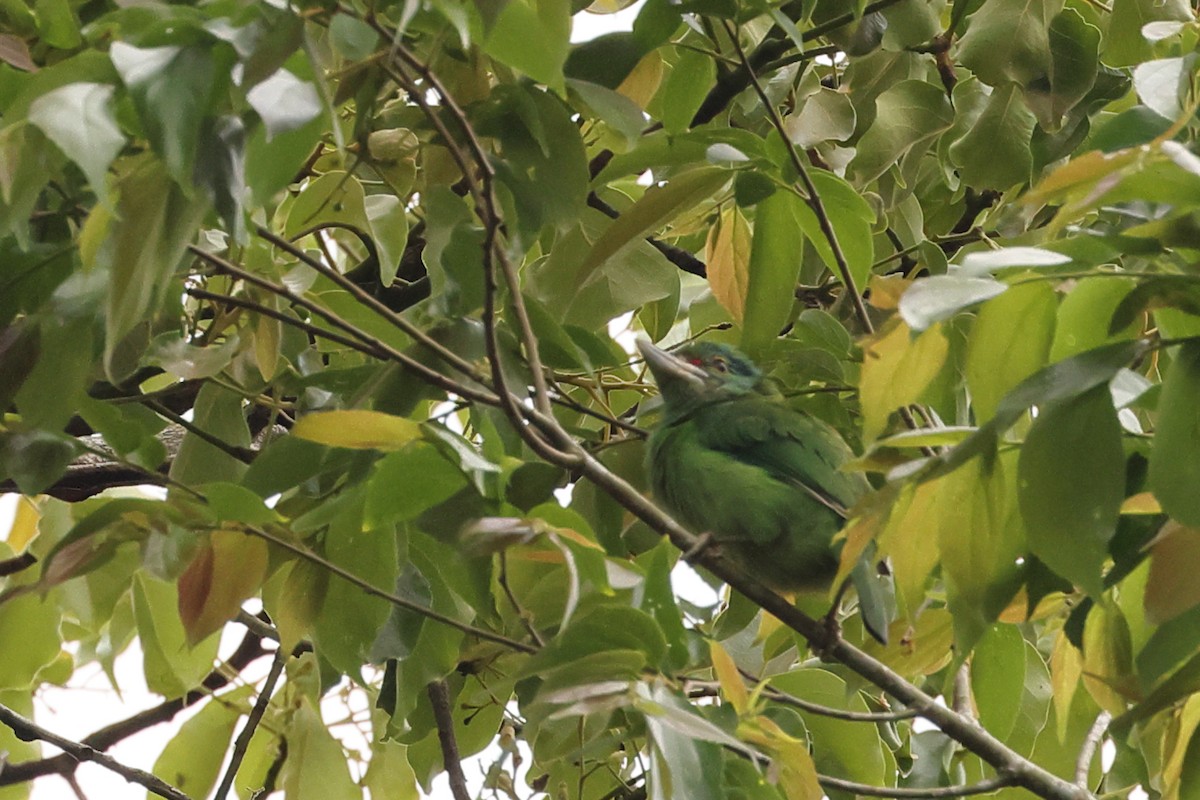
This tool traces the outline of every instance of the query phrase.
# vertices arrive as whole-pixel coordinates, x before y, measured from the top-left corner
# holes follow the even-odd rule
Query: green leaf
[[[1059,131],[1070,112],[1086,97],[1095,84],[1099,66],[1098,53],[1101,36],[1099,29],[1087,22],[1079,12],[1072,8],[1065,8],[1052,20],[1048,33],[1051,58],[1048,79],[1045,83],[1036,81],[1026,88],[1026,99],[1043,129],[1049,132]]]
[[[601,234],[585,257],[579,269],[579,276],[586,281],[592,272],[629,243],[657,229],[679,214],[693,207],[721,188],[730,178],[729,171],[718,167],[702,167],[682,173],[664,185],[652,187]]]
[[[585,209],[577,227],[561,235],[549,257],[531,268],[527,286],[532,295],[548,308],[552,308],[564,324],[574,325],[589,331],[600,330],[613,318],[654,301],[678,297],[680,284],[679,271],[647,242],[637,239],[618,250],[593,268],[586,269],[584,260],[590,248],[589,241],[603,235],[606,218],[596,210]],[[675,312],[672,306],[670,322],[662,322],[667,327],[674,322]]]
[[[676,134],[688,130],[696,112],[707,95],[716,74],[715,65],[711,57],[694,49],[680,47],[678,59],[662,86],[662,103],[660,117],[664,127],[668,133]]]
[[[961,261],[961,269],[967,274],[978,275],[1002,269],[1021,267],[1055,266],[1070,263],[1072,260],[1070,256],[1042,248],[1017,246],[976,251],[965,255]]]
[[[764,348],[779,335],[792,313],[802,257],[804,240],[797,223],[797,213],[802,201],[789,192],[776,192],[758,204],[755,215],[753,239],[750,252],[748,285],[743,320],[742,347],[752,355]]]
[[[449,461],[431,444],[414,440],[398,452],[390,454],[377,462],[368,484],[365,511],[365,524],[373,528],[401,520],[412,519],[428,509],[450,498],[466,485],[467,481],[461,470]]]
[[[380,280],[382,286],[391,286],[394,280],[407,244],[409,229],[407,215],[403,202],[395,196],[381,194],[364,197],[364,209],[369,229],[378,251],[379,258]]]
[[[887,764],[883,752],[884,747],[877,730],[873,727],[798,710],[810,735],[816,767],[819,772],[841,778],[876,785],[887,782]],[[867,711],[868,707],[859,694],[842,678],[823,668],[801,668],[771,678],[770,683],[776,689],[821,705],[848,711]]]
[[[1004,293],[1009,287],[1003,283],[990,278],[965,276],[960,274],[949,274],[918,278],[902,295],[899,302],[899,312],[911,329],[921,332],[937,322],[951,318],[961,310]]]
[[[254,86],[247,92],[246,99],[262,120],[266,129],[266,138],[268,143],[278,136],[301,128],[321,114],[323,106],[316,88],[311,83],[301,80],[284,68]]]
[[[1179,349],[1165,378],[1158,404],[1158,419],[1150,461],[1150,486],[1165,511],[1174,518],[1191,527],[1200,527],[1200,499],[1196,490],[1200,476],[1200,406],[1196,401],[1200,385],[1200,344],[1189,342]]]
[[[967,19],[967,29],[958,44],[958,61],[984,82],[996,88],[1008,82],[1024,86],[1047,75],[1050,65],[1049,27],[1062,4],[1055,0],[989,0]]]
[[[1110,333],[1110,322],[1124,299],[1136,285],[1133,279],[1122,277],[1101,276],[1080,281],[1060,303],[1054,337],[1050,350],[1049,361],[1054,362],[1093,349],[1113,340],[1133,338],[1139,332],[1135,325],[1130,325],[1123,330]]]
[[[1005,624],[995,624],[988,629],[976,645],[970,664],[971,687],[980,722],[988,731],[1002,740],[1007,740],[1016,722],[1020,707],[1019,699],[1025,683],[1025,642],[1016,626]]]
[[[335,410],[308,414],[297,421],[291,432],[293,436],[310,441],[331,446],[359,449],[399,450],[423,435],[420,423],[401,417],[368,410]]]
[[[143,653],[143,665],[146,683],[150,690],[169,698],[180,697],[192,689],[196,688],[213,667],[220,639],[219,635],[210,636],[193,647],[188,647],[186,634],[177,610],[178,594],[174,585],[139,572],[133,581],[133,603],[138,633]]]
[[[1147,310],[1179,309],[1193,316],[1200,316],[1200,283],[1191,276],[1181,275],[1151,276],[1140,283],[1121,300],[1114,311],[1108,329],[1109,335],[1114,334],[1134,324],[1140,314]],[[1175,338],[1180,334],[1164,332],[1167,337]],[[1157,322],[1160,314],[1155,314]]]
[[[1030,111],[1019,87],[1012,83],[1006,83],[992,90],[986,104],[970,129],[950,146],[949,153],[951,159],[958,165],[963,182],[973,187],[1003,190],[1015,185],[1029,182],[1033,163],[1030,142],[1036,123],[1035,117]]]
[[[335,739],[317,711],[305,698],[300,701],[291,717],[285,733],[288,750],[281,777],[281,783],[288,800],[360,800],[362,793],[351,777],[347,763],[347,757],[340,742]]]
[[[240,708],[252,695],[254,687],[247,685],[239,687],[205,703],[199,712],[183,723],[176,734],[168,742],[155,762],[152,772],[180,791],[194,797],[205,797],[211,792],[221,774],[221,768],[236,725],[242,714]]]
[[[1108,552],[1108,543],[1114,534],[1124,491],[1124,459],[1120,428],[1108,389],[1101,385],[1071,400],[1041,408],[1021,450],[1019,493],[1021,511],[1028,530],[1030,548],[1049,568],[1079,585],[1095,598],[1102,593],[1101,569]]]
[[[940,371],[948,353],[948,342],[940,325],[936,324],[914,338],[906,325],[900,324],[884,330],[864,346],[864,362],[860,390],[860,395],[864,418],[863,437],[868,441],[875,439],[885,430],[888,416],[898,408],[918,401],[927,387]]]
[[[840,177],[824,170],[813,169],[809,172],[857,288],[861,292],[866,284],[874,258],[874,251],[872,230],[876,217],[874,212],[861,194]],[[841,280],[842,276],[827,236],[821,228],[814,210],[807,204],[795,204],[793,210],[806,237],[813,245],[814,249],[834,275]]]
[[[211,99],[226,69],[217,59],[225,55],[224,51],[208,46],[138,48],[119,41],[113,44],[109,51],[113,64],[130,93],[142,125],[155,150],[164,159],[169,173],[183,186],[191,186],[192,170],[203,119],[209,115]]]
[[[1185,57],[1161,59],[1139,63],[1133,72],[1133,85],[1142,104],[1164,118],[1174,121],[1182,114],[1190,93],[1196,64],[1196,56],[1190,55]]]
[[[208,382],[200,390],[193,407],[193,424],[213,437],[233,447],[248,448],[250,444],[250,433],[245,419],[241,396],[216,383]],[[189,431],[185,435],[168,474],[175,480],[190,484],[197,484],[224,481],[237,482],[246,470],[245,462]]]
[[[1114,0],[1101,56],[1104,63],[1116,67],[1128,66],[1148,59],[1152,53],[1152,45],[1142,34],[1142,27],[1155,21],[1193,21],[1193,12],[1187,0]]]
[[[563,69],[570,46],[571,10],[569,0],[511,0],[504,4],[499,15],[483,43],[484,50],[492,57],[559,91],[563,90]]]
[[[387,601],[368,595],[360,588],[338,578],[331,578],[322,608],[316,619],[315,637],[318,653],[342,673],[357,677],[363,665],[369,661],[373,643],[392,609]],[[395,590],[398,568],[396,538],[393,525],[364,530],[360,495],[356,495],[329,525],[325,535],[324,558],[374,586],[387,591]]]
[[[956,647],[962,652],[969,651],[1010,602],[1019,585],[1022,571],[1017,560],[1026,554],[1025,530],[1017,511],[1012,460],[1000,457],[989,464],[982,458],[958,469],[939,481],[935,501],[938,519],[937,540],[947,587],[949,609],[953,616]]]
[[[906,154],[950,127],[954,119],[954,112],[946,95],[939,87],[921,80],[904,80],[892,85],[876,98],[874,121],[857,143],[857,154],[847,170],[857,185],[862,186],[878,178]]]
[[[846,141],[854,132],[857,121],[854,106],[847,94],[822,86],[817,92],[807,97],[797,113],[791,115],[785,121],[787,133],[792,143],[801,148],[807,149],[829,141]]]
[[[107,170],[125,145],[126,140],[118,125],[111,106],[114,90],[112,86],[95,83],[73,83],[39,96],[30,106],[28,113],[29,121],[40,128],[84,173],[100,201],[107,203],[108,196]]]
[[[980,308],[968,340],[966,377],[977,422],[985,422],[993,416],[1001,400],[1008,391],[1046,364],[1054,330],[1057,299],[1053,290],[1047,282],[1033,282],[1009,288],[1005,294],[988,301]]]
[[[4,659],[0,659],[0,689],[13,689],[28,690],[34,687],[38,671],[57,657],[61,650],[60,633],[61,614],[58,605],[53,599],[28,594],[12,599],[0,606],[0,636],[6,642],[20,644],[9,648]]]
[[[172,275],[188,243],[192,239],[205,211],[205,203],[187,197],[178,186],[167,179],[161,163],[151,158],[141,158],[130,163],[117,182],[118,197],[115,219],[95,209],[84,230],[105,237],[105,245],[84,258],[85,265],[107,270],[109,276],[106,309],[105,365],[111,377],[117,380],[115,353],[121,339],[162,303]]]

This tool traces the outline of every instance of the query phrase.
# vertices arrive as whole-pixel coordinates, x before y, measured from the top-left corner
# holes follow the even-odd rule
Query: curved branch
[[[96,763],[124,777],[128,782],[140,785],[153,794],[172,800],[191,800],[187,795],[149,772],[122,764],[110,756],[87,745],[67,739],[41,727],[0,703],[0,722],[9,727],[19,739],[26,741],[39,740],[49,743],[60,749],[76,763],[89,762]]]
[[[1077,759],[1075,767],[1075,782],[1077,786],[1086,790],[1088,785],[1088,776],[1095,753],[1112,719],[1112,714],[1106,710],[1101,710],[1085,738]]]
[[[261,645],[261,636],[248,632],[235,651],[222,666],[215,669],[204,678],[200,688],[191,691],[182,697],[170,700],[98,730],[81,740],[80,744],[96,751],[102,751],[131,736],[156,725],[172,720],[180,711],[205,699],[231,682],[233,678],[254,661],[268,653]],[[46,775],[72,773],[79,763],[71,754],[65,752],[54,756],[25,762],[5,764],[0,773],[0,787],[27,782]]]
[[[973,784],[941,787],[919,788],[892,787],[874,786],[818,774],[818,781],[822,787],[847,791],[861,796],[887,798],[919,798],[929,800],[940,798],[953,798],[991,793],[1014,784],[1011,777],[1002,775]]]

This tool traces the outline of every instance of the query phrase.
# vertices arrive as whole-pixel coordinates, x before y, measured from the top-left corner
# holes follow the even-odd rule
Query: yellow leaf
[[[749,693],[734,661],[720,643],[710,640],[709,644],[711,660],[723,694],[740,716],[744,714],[748,707]]]
[[[641,59],[638,63],[617,88],[617,92],[629,98],[640,108],[645,109],[657,92],[662,81],[664,69],[662,58],[655,49]]]
[[[277,369],[282,331],[280,321],[264,315],[258,315],[254,338],[256,363],[260,373],[264,380],[269,381],[274,377]]]
[[[1200,603],[1200,582],[1195,578],[1200,572],[1200,530],[1185,526],[1173,520],[1168,520],[1148,546],[1150,550],[1150,570],[1144,597],[1144,606],[1149,620],[1154,623],[1161,624]]]
[[[860,385],[860,399],[864,418],[863,439],[872,442],[886,428],[888,416],[898,408],[918,401],[926,388],[941,370],[948,352],[948,344],[940,323],[933,325],[914,339],[908,326],[899,319],[864,346],[864,360]]]
[[[219,530],[214,532],[181,575],[178,582],[179,611],[189,644],[193,646],[218,630],[240,610],[241,603],[256,592],[266,576],[268,557],[267,546],[262,540],[232,530]]]
[[[1082,670],[1083,684],[1099,706],[1117,717],[1127,709],[1127,700],[1136,698],[1136,684],[1132,674],[1132,650],[1128,626],[1120,610],[1110,600],[1106,599],[1094,606],[1087,619],[1084,632]]]
[[[1124,499],[1119,511],[1123,515],[1153,515],[1163,513],[1161,506],[1152,492],[1143,492]]]
[[[872,307],[882,310],[894,310],[898,308],[900,296],[912,285],[912,279],[899,274],[890,275],[872,275],[868,281],[869,297],[869,303]]]
[[[1051,678],[1052,700],[1056,714],[1058,739],[1062,740],[1065,736],[1070,719],[1070,708],[1081,679],[1083,666],[1081,653],[1070,641],[1065,632],[1060,630],[1055,641],[1049,664]]]
[[[949,663],[953,655],[954,632],[953,619],[948,611],[942,608],[931,608],[923,611],[913,624],[903,620],[896,620],[889,627],[888,645],[882,645],[872,639],[867,641],[864,646],[865,651],[905,677],[912,677],[933,674]]]
[[[1162,787],[1162,800],[1179,800],[1185,796],[1180,793],[1180,781],[1183,773],[1185,757],[1189,744],[1200,726],[1200,695],[1193,695],[1172,718],[1166,733],[1163,738]]]
[[[839,570],[828,594],[831,599],[836,596],[838,589],[849,576],[871,541],[875,539],[883,524],[887,520],[890,508],[886,503],[875,503],[866,508],[859,508],[863,512],[850,520],[838,537],[844,537],[845,541],[840,556]]]
[[[398,450],[407,444],[420,437],[422,433],[420,423],[405,418],[369,410],[336,410],[311,413],[299,419],[292,429],[292,435],[321,444],[354,449]]]
[[[738,726],[738,732],[742,739],[772,752],[772,769],[777,772],[779,786],[787,800],[819,800],[825,795],[818,782],[816,768],[805,742],[789,735],[772,720],[764,715]]]
[[[14,518],[7,537],[7,542],[14,552],[22,552],[27,546],[37,535],[40,513],[34,500],[28,497],[20,496],[17,501]]]
[[[902,602],[906,616],[915,613],[924,600],[924,590],[927,580],[937,563],[939,555],[936,547],[930,546],[929,532],[937,529],[937,512],[936,499],[942,480],[936,480],[905,487],[880,538],[880,556],[890,558],[897,596]]]
[[[729,206],[721,214],[717,223],[710,231],[706,248],[707,276],[714,296],[740,326],[743,320],[750,279],[751,234],[748,224],[736,206]]]

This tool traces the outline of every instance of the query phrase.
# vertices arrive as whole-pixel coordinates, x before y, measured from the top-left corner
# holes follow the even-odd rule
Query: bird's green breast
[[[849,450],[832,430],[777,403],[761,397],[749,397],[712,404],[659,427],[650,437],[649,464],[654,492],[671,511],[696,532],[710,532],[726,553],[751,573],[776,589],[799,589],[827,583],[836,571],[837,556],[831,540],[844,523],[843,510],[858,500],[867,487],[861,476],[849,475],[836,469],[849,457]]]

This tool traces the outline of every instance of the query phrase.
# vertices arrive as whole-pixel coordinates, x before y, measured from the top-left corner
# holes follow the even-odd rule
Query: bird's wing
[[[748,397],[709,406],[697,420],[701,441],[705,446],[728,453],[739,461],[760,467],[778,480],[793,484],[843,517],[869,488],[862,474],[842,472],[838,467],[854,456],[837,433],[823,423],[769,398]]]

